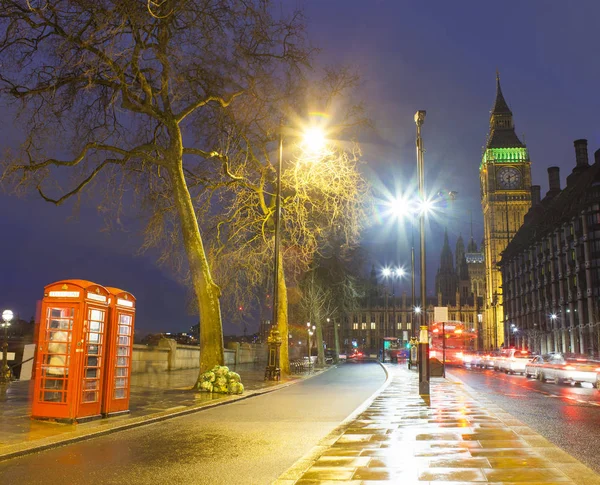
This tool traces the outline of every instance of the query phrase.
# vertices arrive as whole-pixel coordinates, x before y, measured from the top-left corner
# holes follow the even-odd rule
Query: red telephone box
[[[102,286],[88,281],[75,279],[61,281],[45,287],[37,338],[38,345],[36,353],[34,391],[32,403],[32,416],[36,418],[51,418],[73,422],[84,418],[89,419],[101,416],[103,370],[104,366],[105,337],[108,309],[109,291]]]
[[[116,288],[109,287],[107,288],[111,295],[109,309],[107,348],[103,395],[102,414],[106,416],[129,412],[131,363],[133,346],[133,336],[135,313],[135,298],[129,293]]]

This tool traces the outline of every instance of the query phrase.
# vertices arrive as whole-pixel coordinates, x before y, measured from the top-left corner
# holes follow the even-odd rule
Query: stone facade
[[[576,140],[575,144],[576,166],[568,177],[566,187],[561,190],[558,166],[548,168],[550,190],[541,201],[538,186],[532,187],[533,206],[525,218],[525,223],[503,253],[501,265],[506,294],[504,303],[505,323],[510,332],[511,343],[539,352],[574,352],[598,355],[600,332],[599,304],[600,300],[600,149],[595,154],[595,164],[588,165],[587,140]]]

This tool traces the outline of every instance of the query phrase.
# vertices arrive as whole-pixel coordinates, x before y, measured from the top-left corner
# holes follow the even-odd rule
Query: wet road
[[[307,452],[377,390],[385,380],[384,370],[376,363],[353,364],[348,363],[304,382],[271,393],[174,419],[6,461],[0,463],[0,483],[36,485],[73,484],[204,484],[269,484]]]
[[[492,370],[473,370],[454,367],[449,369],[449,373],[457,377],[477,391],[485,393],[486,397],[582,462],[597,472],[600,472],[600,392],[592,387],[573,387],[569,385],[559,385],[552,383],[543,383],[517,375],[508,375]]]

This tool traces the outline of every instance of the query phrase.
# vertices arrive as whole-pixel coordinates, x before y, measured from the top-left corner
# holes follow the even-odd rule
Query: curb
[[[333,430],[318,442],[313,448],[300,458],[274,481],[271,485],[286,485],[295,483],[316,461],[326,449],[330,447],[340,436],[342,436],[351,423],[371,405],[374,401],[391,383],[390,373],[384,364],[377,360],[377,362],[384,370],[386,377],[385,382],[368,398],[360,405]]]
[[[114,433],[144,426],[174,418],[233,403],[277,391],[320,375],[339,365],[337,364],[306,376],[307,377],[261,389],[248,391],[242,395],[227,396],[215,402],[206,403],[184,409],[175,408],[177,411],[164,411],[134,418],[129,422],[121,424],[116,424],[111,427],[98,430],[88,430],[74,431],[75,436],[60,435],[55,437],[44,438],[35,442],[22,442],[18,444],[6,446],[5,451],[0,451],[0,461],[3,461],[38,452],[95,438]]]

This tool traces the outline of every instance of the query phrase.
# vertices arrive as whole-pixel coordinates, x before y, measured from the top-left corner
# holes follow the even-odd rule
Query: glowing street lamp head
[[[552,320],[555,320],[557,317],[557,315],[553,313],[554,314],[550,314],[552,315],[550,316]]]
[[[418,210],[419,214],[422,214],[427,215],[433,212],[433,211],[435,207],[434,201],[431,199],[426,198],[418,203]]]
[[[421,312],[421,308],[418,306],[414,308],[414,312],[417,314],[420,314]]]
[[[305,130],[303,135],[302,144],[303,149],[310,154],[318,154],[323,152],[326,146],[327,141],[324,130],[320,127],[314,126]]]
[[[10,310],[4,310],[2,313],[2,318],[5,322],[9,323],[13,318],[13,312]]]
[[[399,196],[389,200],[388,204],[390,212],[397,218],[402,218],[409,217],[413,214],[414,210],[408,198],[401,196]]]
[[[392,274],[392,272],[390,268],[386,267],[387,268],[383,268],[382,273],[383,276],[387,278],[388,277]]]
[[[402,278],[406,273],[406,271],[401,267],[400,267],[395,270],[395,273],[398,278]]]

